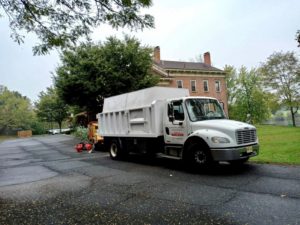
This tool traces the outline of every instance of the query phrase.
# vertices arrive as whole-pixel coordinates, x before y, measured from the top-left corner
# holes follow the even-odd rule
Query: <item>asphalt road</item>
[[[300,224],[300,167],[250,164],[238,167],[222,164],[210,170],[193,172],[186,171],[180,161],[164,159],[160,158],[150,161],[140,156],[131,156],[125,161],[112,161],[106,152],[97,152],[90,154],[86,152],[80,153],[75,152],[74,147],[76,140],[69,136],[60,135],[6,141],[0,144],[0,224],[224,224],[293,225]]]

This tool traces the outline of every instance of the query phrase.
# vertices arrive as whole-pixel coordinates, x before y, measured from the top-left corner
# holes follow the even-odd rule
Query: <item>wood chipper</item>
[[[103,143],[103,137],[99,135],[98,131],[97,133],[98,127],[98,121],[91,121],[90,123],[89,121],[88,128],[88,138],[90,142],[94,144],[94,146],[95,150],[99,150]]]

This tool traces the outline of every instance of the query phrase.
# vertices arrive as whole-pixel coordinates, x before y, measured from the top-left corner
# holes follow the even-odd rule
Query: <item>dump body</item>
[[[156,87],[152,87],[138,91],[128,93],[104,99],[104,105],[103,112],[98,115],[98,119],[100,130],[100,134],[105,137],[116,137],[114,136],[123,137],[139,137],[152,138],[164,135],[163,134],[163,112],[166,99],[187,96],[189,95],[188,90],[184,89]]]

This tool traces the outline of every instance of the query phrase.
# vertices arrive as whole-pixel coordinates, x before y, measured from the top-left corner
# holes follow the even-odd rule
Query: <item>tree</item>
[[[111,36],[104,44],[84,44],[70,51],[65,51],[61,57],[62,65],[58,67],[56,71],[55,83],[59,94],[66,103],[72,105],[76,105],[87,111],[96,113],[102,111],[103,99],[110,96],[136,90],[147,87],[153,86],[158,82],[158,78],[153,76],[150,72],[152,61],[151,54],[153,50],[147,47],[142,47],[136,39],[127,37],[123,40],[119,40]]]
[[[30,125],[34,118],[34,113],[29,99],[23,96],[19,93],[14,91],[10,91],[5,87],[1,85],[0,92],[0,133],[12,130],[19,129],[30,129]]]
[[[232,112],[233,114],[234,110],[233,106],[236,99],[237,90],[238,86],[237,84],[238,80],[238,76],[237,71],[234,67],[229,65],[225,65],[224,70],[226,74],[225,80],[227,89],[228,108],[228,116],[231,117],[232,117]]]
[[[263,91],[261,83],[261,79],[256,69],[251,69],[249,72],[245,67],[241,67],[238,72],[234,67],[230,66],[226,66],[224,70],[227,72],[226,80],[228,89],[229,109],[229,115],[231,119],[234,119],[244,121],[251,123],[257,123],[261,122],[269,117],[270,111],[270,105],[268,102],[268,97],[270,98],[271,94]]]
[[[298,47],[300,47],[300,30],[298,30],[296,36],[296,40],[298,43]]]
[[[224,70],[226,74],[225,80],[226,82],[227,91],[227,95],[228,103],[231,104],[232,104],[235,98],[237,91],[238,86],[237,85],[237,81],[238,75],[236,70],[233,66],[227,65],[225,65]]]
[[[295,115],[299,109],[300,103],[300,63],[294,52],[289,52],[285,53],[281,52],[274,52],[269,58],[268,56],[267,62],[263,63],[261,67],[261,72],[264,78],[265,87],[266,86],[272,89],[277,95],[280,98],[281,102],[289,108],[291,113],[293,126],[296,126],[295,119]]]
[[[41,92],[39,96],[39,100],[36,104],[35,103],[37,116],[43,121],[53,122],[51,121],[53,121],[58,123],[60,131],[62,127],[62,123],[68,116],[68,107],[59,97],[56,90],[54,88],[50,87],[48,87],[46,92]]]
[[[50,50],[57,47],[66,48],[72,46],[83,37],[88,37],[93,28],[105,23],[110,25],[114,28],[125,27],[140,29],[154,26],[154,18],[147,14],[144,15],[140,14],[140,10],[151,6],[151,0],[56,0],[52,1],[22,0],[0,0],[0,5],[10,21],[11,35],[13,39],[19,43],[23,43],[24,37],[21,32],[22,31],[29,33],[34,32],[42,42],[33,48],[34,54],[45,54]]]

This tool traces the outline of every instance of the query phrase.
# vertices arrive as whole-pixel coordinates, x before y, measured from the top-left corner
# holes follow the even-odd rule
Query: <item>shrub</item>
[[[30,125],[32,132],[33,135],[38,135],[45,134],[46,132],[43,122],[35,121],[30,124]]]
[[[88,141],[88,129],[84,127],[83,127],[79,126],[81,127],[76,127],[75,132],[73,133],[75,137],[79,138],[81,141],[86,142]]]

